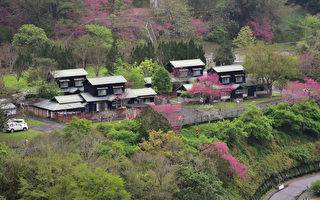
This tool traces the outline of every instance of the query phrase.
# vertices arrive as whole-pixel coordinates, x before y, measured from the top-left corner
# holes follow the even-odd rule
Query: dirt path
[[[40,131],[46,133],[50,133],[48,134],[54,133],[54,131],[58,129],[60,130],[66,125],[62,123],[59,123],[49,120],[32,116],[28,116],[28,118],[40,121],[45,123],[48,125],[34,126],[29,126],[29,129]]]

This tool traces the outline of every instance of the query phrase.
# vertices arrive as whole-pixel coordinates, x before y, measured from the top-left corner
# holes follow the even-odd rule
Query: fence
[[[243,113],[245,112],[246,108],[240,107],[242,108],[238,108],[230,110],[224,111],[220,111],[216,113],[204,113],[194,110],[191,115],[183,115],[186,117],[180,121],[176,122],[181,126],[188,125],[199,123],[203,123],[220,120],[237,117]],[[271,101],[257,104],[256,106],[262,109],[263,111],[267,106],[268,105],[277,105],[278,103],[284,101],[282,100],[279,100],[275,101]],[[178,115],[182,115],[184,114],[180,114]]]
[[[108,121],[119,120],[129,118],[134,118],[140,113],[141,109],[142,108],[131,108],[129,109],[125,108],[117,109],[112,111],[88,112],[81,111],[75,112],[53,112],[39,108],[28,106],[27,109],[28,112],[40,117],[53,119],[63,123],[71,121],[73,117],[76,117],[80,119],[87,119],[92,120],[96,122],[101,121]]]
[[[272,175],[264,181],[250,198],[250,199],[254,200],[258,200],[266,193],[273,188],[277,187],[279,184],[291,179],[299,177],[308,174],[314,173],[320,171],[320,161],[315,161],[317,162],[305,163],[304,163],[298,166],[296,166],[287,170],[281,171],[283,172],[277,173]]]

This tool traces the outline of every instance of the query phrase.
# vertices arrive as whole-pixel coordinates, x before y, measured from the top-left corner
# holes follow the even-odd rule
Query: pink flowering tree
[[[302,100],[303,99],[307,98],[311,99],[312,98],[317,100],[318,101],[319,101],[320,95],[320,84],[312,79],[306,79],[305,78],[304,83],[297,82],[299,81],[288,82],[288,86],[286,86],[282,91],[281,89],[281,94],[286,97],[286,101],[290,104],[293,104]]]
[[[191,23],[195,28],[195,36],[199,38],[199,39],[203,39],[203,37],[207,32],[208,34],[209,28],[209,27],[208,23],[204,22],[200,19],[193,18],[191,19]]]
[[[317,62],[316,58],[311,52],[307,51],[305,51],[304,54],[299,56],[298,61],[298,66],[300,69],[304,77],[306,77],[316,79],[320,77],[320,67],[318,63]]]
[[[274,37],[274,34],[272,30],[272,21],[265,17],[261,18],[256,17],[252,17],[250,18],[252,19],[248,20],[248,24],[251,28],[254,36],[257,38],[266,42],[271,42]]]
[[[198,78],[199,82],[198,83],[194,83],[192,88],[188,91],[190,95],[199,96],[203,98],[204,102],[208,102],[216,99],[220,99],[223,96],[228,96],[233,90],[232,86],[228,86],[222,85],[217,74],[209,74],[199,77]]]
[[[162,105],[151,105],[152,108],[156,111],[161,114],[168,119],[169,122],[173,130],[178,131],[180,128],[179,123],[179,119],[178,121],[179,116],[177,112],[178,111],[176,107],[170,104],[166,104]]]
[[[247,170],[247,166],[239,162],[237,158],[234,157],[228,152],[229,150],[228,146],[223,143],[219,142],[215,142],[212,144],[208,144],[201,146],[198,147],[198,149],[210,155],[215,156],[217,155],[222,159],[228,162],[230,166],[231,170],[231,173],[238,175],[241,179],[245,180],[246,178]]]

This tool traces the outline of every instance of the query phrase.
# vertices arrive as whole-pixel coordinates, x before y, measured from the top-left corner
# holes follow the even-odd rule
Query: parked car
[[[15,131],[24,131],[28,130],[28,126],[24,119],[9,119],[5,126],[6,131],[9,132],[13,133]]]
[[[20,119],[12,118],[13,119],[8,119],[7,123],[21,123],[26,124],[25,120],[24,119]]]

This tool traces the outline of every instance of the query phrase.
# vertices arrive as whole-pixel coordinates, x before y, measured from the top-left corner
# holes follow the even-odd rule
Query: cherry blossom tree
[[[247,172],[247,166],[239,162],[237,158],[234,157],[228,152],[229,150],[228,146],[223,143],[219,142],[215,142],[212,144],[208,144],[201,146],[198,147],[199,150],[201,150],[206,153],[213,155],[218,155],[223,159],[229,162],[231,170],[233,170],[231,172],[237,175],[242,179],[245,180]]]
[[[299,56],[298,61],[298,66],[300,69],[304,77],[306,77],[316,79],[320,77],[320,66],[317,62],[317,60],[315,56],[310,52],[309,51],[305,51],[304,54]]]
[[[179,122],[179,116],[177,112],[178,111],[176,107],[170,104],[165,104],[163,105],[151,105],[152,108],[156,111],[161,114],[168,119],[169,122],[173,130],[177,130],[176,131],[180,129]]]
[[[312,79],[306,79],[304,80],[305,82],[304,83],[300,83],[299,81],[288,82],[288,86],[285,87],[281,92],[282,95],[286,96],[286,100],[289,104],[293,104],[302,100],[302,99],[309,98],[313,98],[317,100],[319,100],[320,96],[320,84]]]
[[[202,39],[205,34],[208,33],[209,29],[209,27],[208,23],[204,22],[200,19],[193,18],[191,19],[191,23],[195,28],[195,33],[196,37],[199,37],[197,38]]]
[[[208,74],[210,75],[206,75],[199,77],[198,78],[199,82],[198,83],[194,83],[192,88],[189,90],[189,94],[197,96],[199,96],[204,99],[205,102],[212,101],[212,100],[221,98],[223,96],[228,96],[232,92],[233,88],[229,86],[222,85],[217,74],[212,74],[214,75]]]
[[[248,24],[251,28],[254,36],[257,38],[262,40],[266,42],[271,42],[274,37],[274,33],[272,31],[272,21],[265,17],[261,18],[256,17],[252,17],[250,18],[252,19],[248,20]]]

